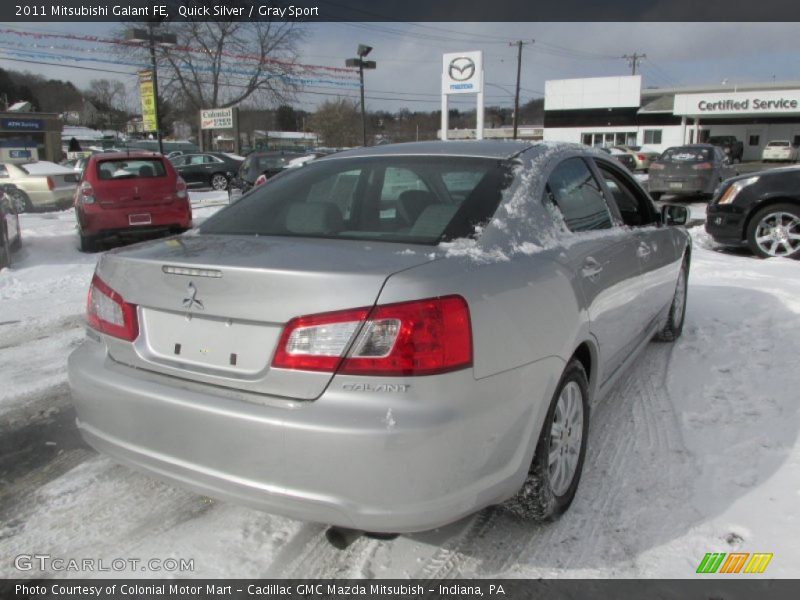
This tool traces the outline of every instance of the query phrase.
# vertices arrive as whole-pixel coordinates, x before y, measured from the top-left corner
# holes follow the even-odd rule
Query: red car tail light
[[[416,376],[448,372],[472,366],[472,338],[469,309],[465,299],[457,295],[378,306],[370,310],[365,308],[296,318],[289,322],[283,331],[273,362],[273,367],[332,372],[355,375]]]
[[[178,176],[176,184],[176,189],[175,196],[179,199],[187,199],[188,197],[187,186],[186,182],[181,178],[183,177]]]
[[[138,336],[139,331],[137,314],[135,305],[125,302],[121,295],[112,289],[95,274],[91,283],[87,298],[87,322],[89,326],[103,333],[128,341],[134,341]]]
[[[254,187],[256,187],[266,183],[267,179],[265,175],[261,174],[257,178],[254,183]]]
[[[637,154],[637,156],[638,160],[642,161],[646,161],[647,159],[647,157],[645,155],[641,154]]]
[[[713,165],[709,162],[704,162],[691,166],[695,170],[708,170],[713,168]]]
[[[93,204],[95,201],[94,191],[92,186],[87,180],[81,183],[79,190],[79,201],[85,204]]]
[[[666,167],[663,164],[652,162],[649,167],[650,170],[662,170]]]
[[[48,189],[52,191],[53,190],[55,189],[55,183],[53,178],[49,176],[45,179],[47,180]]]

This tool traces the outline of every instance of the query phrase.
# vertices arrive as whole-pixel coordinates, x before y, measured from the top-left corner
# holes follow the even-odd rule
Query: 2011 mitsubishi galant
[[[686,208],[666,205],[661,213],[624,168],[602,152],[578,145],[487,141],[411,143],[358,149],[323,158],[274,179],[184,235],[113,251],[100,257],[87,302],[88,337],[69,357],[69,377],[81,432],[92,446],[126,463],[198,491],[289,516],[372,532],[408,532],[433,528],[503,501],[519,513],[547,519],[564,512],[576,493],[586,450],[590,398],[603,396],[651,337],[671,341],[682,332],[691,247],[685,230]]]

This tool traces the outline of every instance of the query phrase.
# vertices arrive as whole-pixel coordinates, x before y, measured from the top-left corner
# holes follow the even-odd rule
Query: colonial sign
[[[226,108],[224,109],[213,109],[201,110],[201,126],[200,124],[201,129],[229,129],[233,128],[233,108]]]

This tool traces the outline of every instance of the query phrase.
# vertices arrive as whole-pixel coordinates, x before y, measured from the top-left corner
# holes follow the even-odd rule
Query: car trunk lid
[[[374,305],[387,276],[429,261],[425,253],[400,253],[396,244],[336,240],[204,235],[190,235],[164,240],[105,255],[98,266],[98,276],[138,308],[140,335],[133,345],[108,338],[109,353],[115,360],[135,367],[239,391],[306,400],[317,398],[329,383],[332,374],[269,368],[284,325],[293,317]]]

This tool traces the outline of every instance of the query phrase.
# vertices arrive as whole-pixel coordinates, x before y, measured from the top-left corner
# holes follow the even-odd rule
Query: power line
[[[647,54],[638,54],[635,52],[631,55],[624,55],[620,58],[628,60],[629,64],[632,68],[632,75],[636,75],[636,69],[638,64],[640,63],[642,59],[647,58]]]

